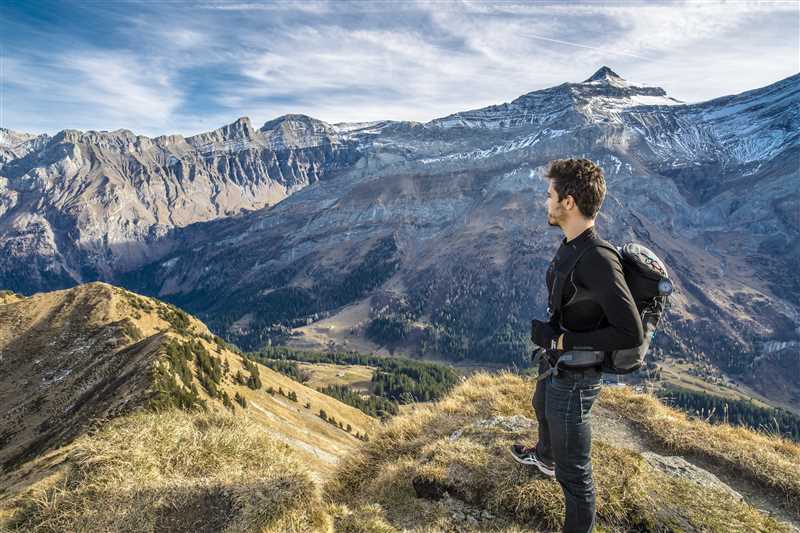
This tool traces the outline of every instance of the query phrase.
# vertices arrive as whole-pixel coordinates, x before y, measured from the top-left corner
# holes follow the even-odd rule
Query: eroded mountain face
[[[126,133],[62,132],[44,147],[0,167],[1,284],[21,292],[93,278],[109,279],[174,302],[201,316],[215,331],[248,348],[271,342],[300,342],[318,320],[333,321],[349,303],[370,309],[363,317],[335,324],[352,343],[441,357],[524,364],[527,358],[529,319],[545,315],[544,271],[563,235],[546,224],[544,171],[550,159],[587,156],[604,168],[608,191],[597,225],[601,235],[617,245],[633,240],[653,249],[666,263],[678,289],[663,329],[657,336],[655,353],[694,354],[742,377],[777,399],[799,402],[798,387],[787,377],[800,370],[798,246],[800,154],[800,74],[753,91],[687,105],[667,96],[663,89],[629,83],[605,66],[582,83],[568,83],[524,95],[509,103],[460,113],[426,122],[384,122],[329,125],[297,114],[278,118],[254,132],[246,120],[201,136],[147,139]],[[109,155],[73,170],[76,152]],[[269,208],[233,215],[239,208],[256,209],[278,201]],[[93,198],[88,206],[76,199]]]
[[[1,141],[0,174],[0,260],[4,284],[28,292],[98,279],[112,279],[114,274],[159,258],[170,249],[168,235],[173,229],[275,204],[293,192],[354,163],[356,151],[328,125],[301,115],[288,115],[255,131],[246,117],[217,130],[186,138],[178,135],[149,138],[124,130],[104,132],[65,130],[51,138],[26,136],[7,131]]]

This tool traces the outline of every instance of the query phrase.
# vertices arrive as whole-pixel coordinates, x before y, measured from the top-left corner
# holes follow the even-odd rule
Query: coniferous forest
[[[800,417],[787,410],[779,408],[767,408],[756,405],[750,400],[732,400],[675,387],[669,387],[658,393],[661,401],[668,405],[679,408],[694,416],[705,419],[711,422],[723,422],[736,426],[744,426],[768,433],[775,434],[800,442]]]
[[[259,352],[247,354],[249,357],[300,382],[306,381],[296,362],[362,365],[376,367],[372,377],[372,392],[376,399],[365,399],[356,391],[344,385],[326,387],[320,391],[360,409],[369,415],[383,418],[397,413],[396,404],[404,404],[436,400],[444,396],[459,380],[458,374],[450,367],[430,362],[422,362],[404,358],[394,358],[360,354],[352,352],[335,352],[323,353],[292,349],[285,347],[266,347]]]

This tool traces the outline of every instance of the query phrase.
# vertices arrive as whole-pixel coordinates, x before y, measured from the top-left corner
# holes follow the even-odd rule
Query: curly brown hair
[[[559,202],[568,196],[572,196],[579,210],[584,217],[594,220],[602,205],[606,191],[605,181],[602,169],[589,159],[558,159],[550,162],[545,178],[553,180],[553,187],[557,193]]]

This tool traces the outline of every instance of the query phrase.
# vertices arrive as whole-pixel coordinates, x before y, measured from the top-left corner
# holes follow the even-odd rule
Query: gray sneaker
[[[527,447],[521,444],[514,444],[510,450],[513,458],[518,462],[524,465],[535,466],[544,474],[549,477],[554,477],[555,475],[554,464],[546,462],[538,457],[535,447]]]

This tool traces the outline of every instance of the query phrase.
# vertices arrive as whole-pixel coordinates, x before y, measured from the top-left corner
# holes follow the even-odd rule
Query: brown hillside
[[[228,409],[268,429],[274,438],[293,447],[319,478],[332,471],[339,457],[360,442],[354,436],[355,432],[371,434],[379,423],[359,411],[258,364],[253,364],[261,382],[257,390],[235,381],[237,375],[248,378],[254,373],[246,368],[242,357],[213,335],[203,323],[168,304],[103,283],[92,283],[65,290],[37,294],[26,298],[5,294],[0,302],[0,471],[0,497],[12,495],[40,477],[39,462],[59,464],[60,447],[112,418],[149,407],[204,406],[211,410]],[[218,384],[206,379],[213,392],[201,383],[202,372],[198,364],[201,358],[218,369]],[[322,420],[318,415],[320,409],[352,429],[350,433]],[[245,408],[234,400],[237,393],[247,402]],[[298,396],[296,402],[287,398],[291,390]],[[187,358],[183,362],[173,354],[181,353]],[[271,386],[275,394],[266,393]]]

